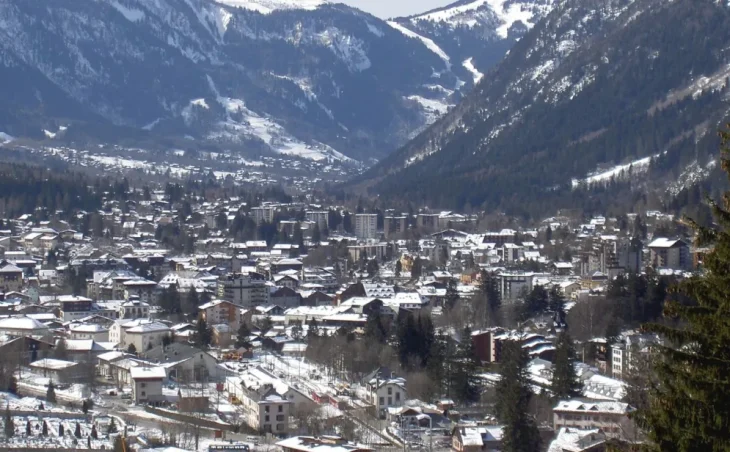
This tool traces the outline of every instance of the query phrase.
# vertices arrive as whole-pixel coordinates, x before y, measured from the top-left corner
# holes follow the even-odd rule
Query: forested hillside
[[[726,50],[730,42],[730,7],[716,1],[570,0],[561,4],[514,47],[505,60],[487,75],[476,91],[451,113],[359,179],[357,187],[392,198],[441,207],[501,209],[526,215],[543,213],[562,207],[579,207],[598,211],[613,204],[617,193],[623,193],[623,205],[646,204],[648,198],[667,199],[709,176],[717,145],[716,130],[730,109],[728,83],[730,64]],[[624,173],[607,171],[624,163]],[[676,181],[685,181],[684,185],[667,186]],[[627,182],[610,184],[611,178]]]

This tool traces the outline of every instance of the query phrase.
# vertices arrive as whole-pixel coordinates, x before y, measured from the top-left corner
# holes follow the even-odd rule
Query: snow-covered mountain
[[[564,207],[604,208],[617,203],[616,192],[624,193],[621,201],[632,207],[647,202],[647,193],[667,193],[667,183],[686,173],[707,175],[714,167],[718,145],[716,131],[730,116],[730,4],[722,0],[563,0],[545,18],[532,26],[497,66],[486,72],[476,89],[434,125],[356,180],[352,186],[393,198],[451,208],[474,206],[526,214]]]
[[[80,141],[188,140],[204,145],[238,149],[244,152],[293,155],[317,159],[369,161],[383,157],[447,112],[476,76],[459,61],[450,62],[449,54],[428,38],[345,5],[318,0],[57,0],[51,2],[4,0],[0,4],[0,100],[0,130],[12,136],[50,139],[44,131],[68,127],[53,138]]]
[[[448,55],[458,74],[471,84],[477,84],[481,79],[483,74],[499,62],[514,44],[518,40],[530,29],[553,9],[558,0],[460,0],[449,5],[422,14],[395,19],[396,23],[418,35],[433,42]]]

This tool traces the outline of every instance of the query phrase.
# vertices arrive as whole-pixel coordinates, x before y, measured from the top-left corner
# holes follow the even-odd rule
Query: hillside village
[[[501,365],[513,343],[527,353],[527,376],[533,395],[530,413],[538,424],[544,451],[603,451],[608,444],[640,441],[643,435],[629,416],[643,400],[631,388],[641,384],[641,368],[659,339],[636,329],[643,322],[658,319],[669,286],[701,269],[705,249],[695,248],[683,225],[661,211],[618,217],[579,218],[566,212],[527,227],[505,217],[449,212],[405,212],[325,205],[306,198],[286,201],[232,196],[207,201],[168,185],[165,189],[136,191],[121,201],[110,194],[99,211],[68,214],[38,210],[4,220],[0,236],[0,355],[4,439],[0,450],[276,450],[291,451],[452,450],[500,450],[503,432],[495,417]],[[577,388],[566,399],[554,394],[554,376],[567,361]],[[563,360],[561,341],[570,333],[573,359]]]

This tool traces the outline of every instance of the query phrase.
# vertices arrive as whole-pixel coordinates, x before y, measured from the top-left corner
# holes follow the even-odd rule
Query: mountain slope
[[[182,137],[248,151],[296,155],[309,158],[364,161],[379,158],[406,141],[445,112],[463,86],[440,58],[420,41],[409,37],[377,18],[350,7],[314,0],[108,0],[37,2],[6,0],[0,2],[0,69],[16,82],[0,84],[0,130],[14,136],[37,136],[44,129],[55,130],[63,123],[93,136],[99,124],[161,137]]]
[[[468,206],[530,213],[591,202],[585,190],[576,189],[573,179],[580,180],[604,168],[653,156],[649,181],[678,175],[685,166],[697,161],[707,163],[717,146],[712,132],[729,113],[728,88],[730,33],[730,5],[712,0],[569,0],[560,4],[520,40],[508,55],[460,105],[426,131],[364,175],[357,183],[386,196],[454,208]]]
[[[460,0],[452,4],[417,15],[395,19],[395,22],[417,34],[435,42],[452,60],[456,73],[472,84],[476,84],[481,78],[480,74],[490,69],[500,61],[514,44],[518,40],[541,19],[551,11],[555,4],[556,0]]]

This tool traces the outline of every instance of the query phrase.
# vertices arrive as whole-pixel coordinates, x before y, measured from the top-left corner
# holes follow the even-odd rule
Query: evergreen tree
[[[449,310],[453,309],[460,300],[460,296],[457,290],[457,284],[454,279],[450,279],[447,284],[446,292],[444,300],[445,309]]]
[[[504,426],[503,433],[502,450],[506,452],[532,452],[540,450],[540,437],[536,422],[528,413],[528,407],[532,394],[527,370],[527,366],[529,358],[526,350],[522,348],[520,342],[508,341],[503,344],[502,351],[502,359],[500,371],[500,379],[496,386],[497,400],[495,408],[500,423]]]
[[[85,399],[82,404],[82,411],[84,414],[88,414],[89,408],[88,403]]]
[[[546,242],[551,242],[552,238],[552,229],[550,225],[548,225],[545,232],[545,238]]]
[[[79,422],[76,422],[75,428],[74,435],[76,438],[81,438],[81,428]]]
[[[48,436],[48,426],[46,421],[44,419],[42,426],[42,431],[41,433],[44,437]]]
[[[402,269],[402,264],[399,258],[396,262],[395,267],[395,275],[398,279],[401,275]]]
[[[693,302],[666,301],[664,310],[666,315],[679,321],[675,326],[653,324],[644,326],[647,331],[659,334],[671,342],[657,347],[659,355],[654,367],[658,384],[651,385],[648,409],[638,412],[638,421],[647,433],[656,451],[730,451],[730,395],[730,325],[727,320],[730,309],[730,271],[730,192],[726,192],[720,204],[710,201],[718,228],[711,229],[690,221],[696,233],[697,246],[715,246],[704,259],[705,273],[687,280],[678,286],[679,294]],[[723,147],[721,162],[722,169],[730,176],[730,129],[721,132]]]
[[[55,387],[52,381],[50,381],[47,388],[46,396],[46,400],[50,403],[56,404],[56,398]]]
[[[315,318],[312,318],[309,323],[308,325],[308,329],[307,334],[308,339],[317,338],[319,337],[320,333],[318,325],[318,323]]]
[[[53,352],[54,358],[60,360],[67,360],[68,356],[67,345],[65,339],[57,339]]]
[[[375,258],[368,261],[366,266],[366,270],[368,274],[368,276],[372,278],[373,277],[377,275],[379,271],[379,265],[377,259],[376,260]]]
[[[474,402],[478,401],[480,394],[478,376],[479,364],[473,342],[471,338],[471,329],[467,326],[462,333],[461,341],[457,347],[455,355],[452,357],[451,372],[450,395],[459,402],[466,403]]]
[[[252,345],[248,341],[248,336],[250,336],[251,332],[248,326],[245,322],[241,322],[241,324],[237,332],[236,347],[239,348],[248,348]]]
[[[415,280],[419,279],[422,275],[423,267],[422,261],[421,261],[420,257],[416,257],[413,262],[411,272],[411,278]]]
[[[90,437],[94,439],[94,440],[98,439],[98,433],[96,427],[96,425],[92,423],[92,429],[90,435]]]
[[[108,427],[107,434],[110,435],[118,432],[118,427],[117,429],[115,418],[111,416],[111,420]]]
[[[32,436],[32,426],[30,420],[27,420],[26,425],[26,436],[28,437]]]
[[[483,316],[482,322],[485,326],[490,324],[493,326],[500,324],[499,313],[501,306],[501,293],[496,275],[492,272],[482,271],[479,286],[480,296],[479,298],[484,305],[479,309]]]
[[[551,290],[549,294],[549,309],[553,314],[554,321],[556,325],[561,328],[565,326],[566,314],[565,309],[565,305],[566,301],[565,298],[560,290],[556,285]]]
[[[6,438],[12,438],[15,434],[15,428],[13,418],[9,409],[9,405],[6,405],[4,420],[4,433]]]
[[[376,342],[380,344],[385,344],[387,340],[388,334],[386,329],[383,323],[383,320],[379,312],[377,312],[368,316],[366,325],[365,330],[365,337]]]
[[[575,372],[576,355],[573,343],[570,335],[566,332],[561,332],[558,337],[552,368],[553,372],[551,388],[552,393],[555,400],[571,399],[582,395],[581,384]]]
[[[134,355],[136,355],[137,351],[136,346],[132,343],[131,342],[127,348],[127,353]]]
[[[212,330],[209,328],[205,319],[200,319],[197,323],[197,344],[201,347],[205,347],[209,346],[212,340]]]
[[[17,382],[17,378],[15,376],[11,376],[8,381],[8,392],[11,394],[17,394],[18,390]]]
[[[536,285],[530,293],[525,298],[521,307],[521,317],[522,321],[527,320],[536,315],[545,312],[548,307],[549,297],[548,293],[544,287],[540,285]]]
[[[63,438],[65,433],[64,428],[62,423],[59,423],[58,436],[61,438]]]

